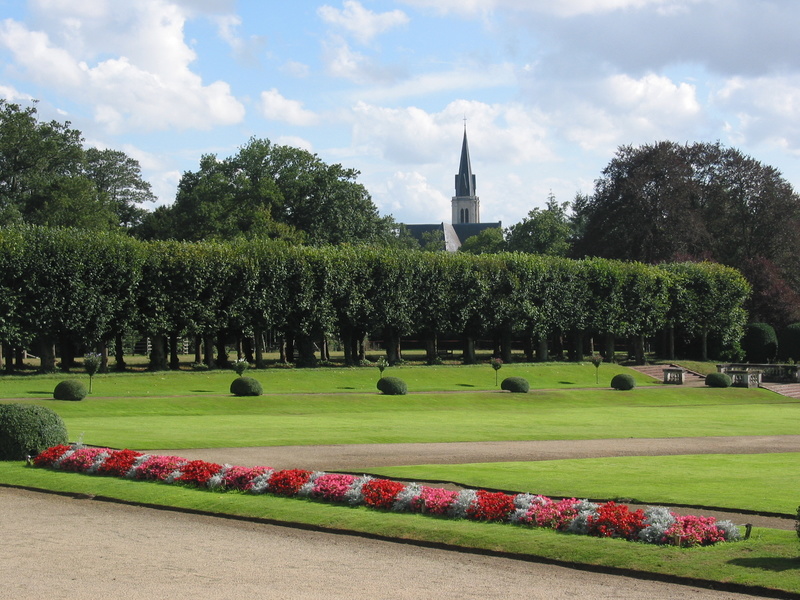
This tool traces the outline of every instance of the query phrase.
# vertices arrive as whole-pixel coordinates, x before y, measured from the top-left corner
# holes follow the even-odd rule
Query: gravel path
[[[441,599],[453,597],[495,599],[522,597],[533,599],[740,600],[757,597],[570,569],[517,560],[446,551],[342,535],[322,533],[56,496],[0,487],[0,529],[3,533],[3,558],[0,562],[0,599],[29,600],[54,600],[111,599],[138,600],[191,598],[348,599]]]

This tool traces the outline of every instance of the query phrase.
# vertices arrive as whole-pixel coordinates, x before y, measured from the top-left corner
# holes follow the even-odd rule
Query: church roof
[[[472,173],[467,137],[466,126],[464,132],[459,170],[455,180],[455,197],[470,197],[475,196],[475,177]]]
[[[471,223],[451,224],[447,223],[425,224],[407,224],[405,225],[410,235],[420,242],[424,242],[422,234],[441,230],[445,244],[445,249],[449,252],[455,252],[468,238],[479,234],[486,229],[494,228],[498,228],[502,229],[502,222],[495,222],[491,223]]]

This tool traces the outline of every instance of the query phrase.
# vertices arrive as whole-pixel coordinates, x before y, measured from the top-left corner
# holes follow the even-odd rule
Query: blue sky
[[[249,0],[0,0],[0,96],[22,105],[36,98],[41,118],[70,122],[84,133],[87,145],[120,149],[139,160],[161,203],[171,203],[182,172],[197,169],[202,154],[231,155],[252,136],[309,149],[326,161],[358,169],[380,212],[407,223],[449,221],[465,116],[483,220],[515,224],[533,208],[543,206],[550,191],[561,201],[571,201],[577,192],[592,193],[593,183],[620,145],[651,143],[658,140],[722,142],[780,170],[797,190],[800,183],[800,2],[792,0],[338,0],[332,2]]]

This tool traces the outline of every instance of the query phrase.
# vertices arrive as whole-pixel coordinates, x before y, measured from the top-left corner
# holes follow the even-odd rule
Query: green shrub
[[[720,388],[725,388],[730,387],[732,382],[731,378],[727,374],[718,372],[716,373],[711,373],[706,376],[705,383],[706,386]]]
[[[625,391],[633,389],[635,386],[635,381],[632,375],[626,373],[622,373],[614,376],[611,381],[611,387],[617,390],[625,390]]]
[[[377,387],[383,394],[390,395],[403,395],[407,394],[407,386],[404,381],[396,377],[381,377],[377,383]]]
[[[749,323],[745,329],[745,335],[743,339],[742,344],[748,362],[757,363],[768,363],[774,361],[777,353],[778,345],[777,337],[774,329],[771,325],[764,323]]]
[[[260,396],[263,392],[261,384],[253,378],[249,377],[239,377],[233,381],[230,387],[230,393],[236,396]]]
[[[501,383],[501,389],[515,393],[528,393],[530,387],[528,382],[525,378],[519,377],[507,377]]]
[[[5,404],[0,406],[0,460],[24,460],[27,454],[36,454],[52,446],[60,444],[66,444],[68,440],[66,427],[59,415],[49,408],[26,404]]]
[[[800,357],[800,323],[793,323],[782,329],[778,333],[778,358],[782,361],[787,362],[791,359]]]
[[[54,399],[58,400],[75,401],[79,401],[85,398],[88,392],[85,386],[80,380],[71,379],[60,382],[55,388],[53,394]]]

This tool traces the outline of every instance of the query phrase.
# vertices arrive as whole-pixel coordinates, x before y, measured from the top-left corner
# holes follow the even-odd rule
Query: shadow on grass
[[[192,393],[214,393],[218,391],[210,390],[188,390]]]
[[[50,395],[52,395],[52,391],[26,391],[27,394]]]
[[[566,381],[559,381],[559,384],[568,385],[574,385],[575,383],[576,382]]]
[[[728,564],[737,566],[765,571],[770,571],[779,572],[791,570],[796,570],[800,569],[800,557],[796,558],[772,558],[768,557],[758,558],[739,558],[728,561]]]
[[[473,388],[477,386],[470,384],[456,384],[457,386],[462,387],[468,387]]]
[[[340,386],[335,389],[351,390],[355,390],[357,388],[350,386]]]

